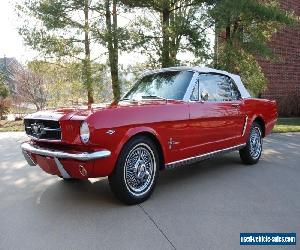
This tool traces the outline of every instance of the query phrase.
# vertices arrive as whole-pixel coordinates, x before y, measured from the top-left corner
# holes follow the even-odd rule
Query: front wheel
[[[124,147],[121,152],[115,168],[112,174],[108,178],[111,189],[118,199],[127,204],[137,204],[142,202],[149,198],[152,193],[158,177],[158,171],[160,162],[157,148],[153,141],[147,137],[143,136],[140,136],[129,141]]]
[[[246,144],[246,147],[242,149],[239,151],[241,159],[245,164],[251,165],[256,164],[259,160],[261,156],[262,150],[262,131],[261,127],[258,123],[254,122],[251,127],[249,137]]]

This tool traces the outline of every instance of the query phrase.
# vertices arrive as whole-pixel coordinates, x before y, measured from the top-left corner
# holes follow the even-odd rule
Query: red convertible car
[[[24,156],[30,165],[38,165],[49,174],[56,175],[66,180],[73,179],[83,179],[108,176],[110,186],[115,195],[122,201],[128,204],[135,204],[145,201],[151,194],[158,178],[159,170],[166,169],[188,164],[227,152],[239,149],[241,160],[246,164],[255,164],[259,161],[262,151],[262,139],[270,133],[277,119],[277,110],[275,101],[251,98],[248,92],[243,85],[239,76],[222,71],[206,68],[196,68],[176,67],[147,72],[142,76],[128,93],[117,103],[89,108],[74,108],[51,111],[42,111],[29,115],[24,119],[25,129],[31,140],[21,145]]]

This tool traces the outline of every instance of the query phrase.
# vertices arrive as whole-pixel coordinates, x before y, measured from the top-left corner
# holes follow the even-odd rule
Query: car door
[[[243,120],[239,110],[242,102],[238,96],[235,96],[231,85],[231,78],[225,75],[210,73],[200,74],[191,97],[189,108],[190,108],[190,119],[189,123],[190,131],[190,150],[192,155],[200,154],[210,152],[232,146],[238,139],[241,135]]]

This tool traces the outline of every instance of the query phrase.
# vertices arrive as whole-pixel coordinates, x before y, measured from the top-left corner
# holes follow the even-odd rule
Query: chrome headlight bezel
[[[88,123],[85,121],[84,120],[81,124],[80,129],[80,135],[81,141],[85,144],[89,142],[90,136],[90,131]]]

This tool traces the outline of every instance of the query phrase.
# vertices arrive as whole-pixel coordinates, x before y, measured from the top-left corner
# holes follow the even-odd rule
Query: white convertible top
[[[251,96],[248,91],[244,86],[244,85],[241,80],[240,76],[224,71],[218,70],[212,68],[206,67],[172,67],[168,68],[165,68],[156,70],[146,71],[144,72],[143,76],[155,73],[163,72],[168,71],[179,71],[190,70],[202,73],[217,73],[221,74],[226,75],[232,78],[236,84],[240,92],[242,98],[250,98]]]

